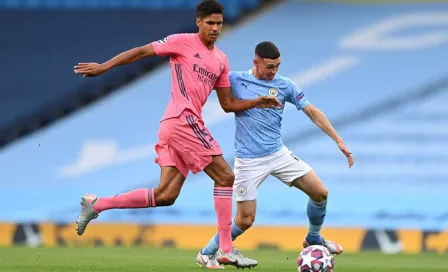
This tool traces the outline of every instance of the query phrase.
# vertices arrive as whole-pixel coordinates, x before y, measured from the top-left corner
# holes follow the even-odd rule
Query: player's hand
[[[84,77],[93,77],[98,76],[102,74],[108,70],[104,66],[104,65],[96,63],[78,63],[80,64],[74,66],[74,72],[83,76]]]
[[[256,107],[261,108],[269,108],[274,109],[283,107],[283,106],[277,98],[273,97],[263,96],[261,96],[256,99]]]
[[[343,141],[339,142],[337,144],[339,148],[342,152],[347,158],[348,160],[349,168],[351,168],[353,166],[354,162],[354,160],[352,156],[350,151],[348,149]]]

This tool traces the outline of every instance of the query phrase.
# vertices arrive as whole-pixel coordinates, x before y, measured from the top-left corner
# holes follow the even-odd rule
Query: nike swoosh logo
[[[385,231],[375,231],[374,234],[376,238],[379,245],[380,249],[383,253],[398,253],[402,251],[403,247],[401,241],[392,241]]]

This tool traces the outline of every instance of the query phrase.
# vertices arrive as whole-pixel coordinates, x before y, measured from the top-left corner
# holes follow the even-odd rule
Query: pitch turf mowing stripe
[[[192,272],[202,271],[195,265],[195,260],[198,250],[183,250],[148,248],[71,248],[67,247],[57,248],[37,248],[15,247],[13,248],[0,248],[0,272],[13,271],[22,272],[20,271],[46,272],[50,271],[67,272],[81,271],[86,272],[135,272],[139,271],[152,272],[169,272],[173,271]],[[377,253],[361,253],[359,254],[344,254],[335,258],[336,266],[335,272],[438,272],[447,271],[448,263],[448,256],[441,254],[395,255],[385,255]],[[296,271],[296,260],[298,252],[285,252],[268,250],[246,251],[246,255],[259,261],[256,271],[261,272],[291,272]],[[228,269],[238,271],[229,266]]]

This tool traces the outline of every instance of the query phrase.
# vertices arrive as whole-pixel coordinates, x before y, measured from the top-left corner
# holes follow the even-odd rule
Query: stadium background
[[[166,60],[155,58],[117,69],[96,79],[83,79],[73,73],[73,64],[89,61],[101,62],[129,48],[162,38],[172,33],[196,31],[194,10],[197,0],[168,0],[138,1],[0,0],[0,54],[2,61],[0,99],[0,197],[3,210],[0,214],[0,246],[22,245],[35,246],[166,246],[191,249],[199,249],[216,230],[212,196],[212,183],[205,174],[190,175],[176,204],[170,208],[110,211],[101,215],[82,237],[76,236],[74,222],[79,211],[79,197],[86,192],[109,195],[143,187],[154,187],[158,182],[160,168],[154,163],[158,124],[169,97],[170,71]],[[337,147],[304,116],[288,106],[284,116],[284,142],[299,156],[311,164],[329,188],[329,204],[324,235],[343,244],[347,251],[378,250],[387,253],[432,251],[445,252],[448,248],[448,210],[446,205],[448,148],[448,64],[448,5],[443,3],[372,3],[368,1],[223,1],[227,26],[217,45],[227,53],[232,70],[250,69],[254,47],[259,41],[270,40],[279,45],[283,60],[281,73],[294,79],[313,103],[325,112],[345,140],[356,160],[354,168],[349,170]],[[241,249],[268,248],[296,250],[306,232],[306,197],[298,191],[287,188],[272,177],[260,189],[256,225],[235,243]],[[233,163],[233,116],[221,110],[213,92],[204,110],[204,121],[220,143],[229,163]]]

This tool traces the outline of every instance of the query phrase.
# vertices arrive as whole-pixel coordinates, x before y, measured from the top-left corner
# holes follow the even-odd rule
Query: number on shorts
[[[207,133],[205,129],[202,129],[201,131],[204,136],[209,137],[209,141],[211,142],[215,139]]]

